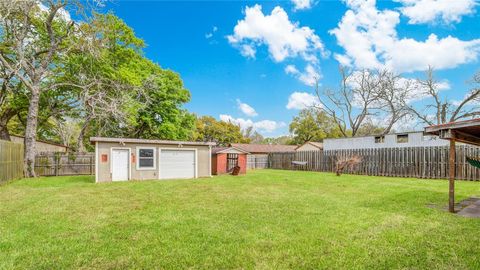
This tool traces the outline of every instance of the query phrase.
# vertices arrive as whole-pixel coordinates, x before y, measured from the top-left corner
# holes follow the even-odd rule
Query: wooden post
[[[54,157],[52,158],[54,158],[54,162],[55,166],[54,168],[55,176],[58,176],[59,174],[58,169],[59,171],[59,157],[58,153],[55,153]]]
[[[89,160],[90,166],[90,175],[93,175],[93,156],[90,156]]]
[[[450,143],[449,156],[449,212],[454,213],[455,211],[454,207],[455,201],[454,197],[455,181],[455,158],[456,154],[455,141],[455,134],[452,130],[451,133]]]

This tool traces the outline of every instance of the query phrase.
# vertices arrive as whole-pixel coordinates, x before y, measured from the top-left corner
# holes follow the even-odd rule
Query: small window
[[[376,136],[375,139],[375,143],[384,143],[385,141],[385,136]]]
[[[397,143],[408,143],[408,134],[400,134],[402,135],[397,135]]]
[[[155,148],[146,148],[141,147],[143,148],[137,148],[137,154],[138,158],[137,169],[142,170],[151,169],[155,169],[155,162],[156,158],[155,152]]]

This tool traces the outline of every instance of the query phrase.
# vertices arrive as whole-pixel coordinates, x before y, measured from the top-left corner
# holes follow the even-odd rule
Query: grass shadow
[[[36,188],[64,187],[75,186],[79,186],[89,184],[94,184],[95,180],[94,176],[86,175],[79,176],[56,176],[48,177],[26,178],[11,181],[4,185],[0,185],[1,186],[19,186]]]

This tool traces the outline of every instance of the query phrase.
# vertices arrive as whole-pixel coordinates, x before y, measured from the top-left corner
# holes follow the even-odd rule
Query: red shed
[[[222,174],[231,173],[235,166],[240,166],[240,174],[245,174],[247,167],[247,156],[248,152],[242,150],[235,147],[218,147],[212,149],[212,174],[217,175]]]

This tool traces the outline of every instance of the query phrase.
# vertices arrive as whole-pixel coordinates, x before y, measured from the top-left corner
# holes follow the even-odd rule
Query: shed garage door
[[[189,178],[194,178],[196,169],[195,150],[164,150],[160,150],[160,164],[159,168],[160,170],[159,174],[161,179]]]

